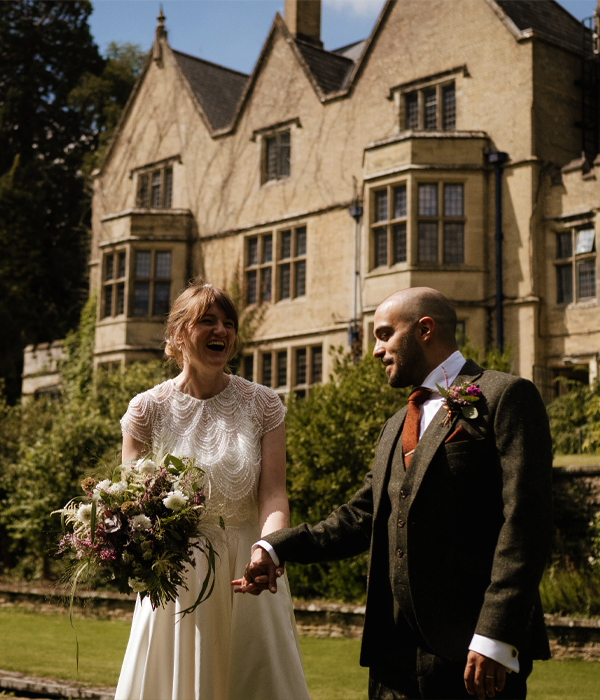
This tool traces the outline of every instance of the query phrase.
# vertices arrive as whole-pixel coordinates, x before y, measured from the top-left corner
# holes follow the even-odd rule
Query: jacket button
[[[404,499],[405,498],[406,498],[408,494],[402,488],[400,491],[400,497]]]
[[[405,523],[403,520],[399,519],[398,522],[398,527],[400,528],[404,527]]]
[[[405,555],[405,554],[401,549],[397,549],[396,551],[396,555],[400,558],[404,557]]]

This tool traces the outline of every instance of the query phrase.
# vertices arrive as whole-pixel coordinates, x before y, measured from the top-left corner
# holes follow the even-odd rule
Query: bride
[[[195,458],[211,484],[203,528],[218,553],[213,595],[183,618],[175,613],[195,603],[207,570],[202,553],[196,556],[196,569],[189,568],[187,579],[188,591],[181,589],[178,601],[152,611],[149,598],[137,600],[131,632],[116,693],[115,700],[310,700],[302,667],[290,593],[285,574],[281,577],[276,595],[254,597],[234,596],[230,581],[241,578],[253,543],[275,530],[289,526],[289,511],[285,487],[285,409],[277,395],[270,389],[224,372],[225,365],[235,352],[239,318],[227,293],[210,285],[192,282],[174,303],[167,320],[165,353],[183,369],[179,375],[133,398],[121,422],[123,433],[123,462],[138,459],[147,449]],[[222,517],[226,529],[218,527]]]

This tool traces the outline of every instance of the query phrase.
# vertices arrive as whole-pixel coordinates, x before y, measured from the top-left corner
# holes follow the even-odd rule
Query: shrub
[[[121,437],[119,420],[132,396],[164,380],[167,371],[157,362],[130,365],[124,373],[99,371],[94,377],[92,356],[95,318],[95,300],[91,299],[84,308],[79,328],[65,340],[66,359],[61,369],[62,395],[56,402],[41,397],[10,407],[0,394],[0,540],[4,568],[12,567],[15,574],[27,578],[48,577],[61,573],[54,561],[60,526],[59,518],[49,514],[80,493],[79,483],[83,475],[119,460]]]

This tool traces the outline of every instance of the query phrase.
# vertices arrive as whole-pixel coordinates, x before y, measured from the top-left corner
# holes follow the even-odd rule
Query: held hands
[[[469,651],[464,676],[465,685],[467,690],[470,695],[476,695],[479,700],[485,700],[485,698],[495,698],[495,691],[500,692],[504,689],[506,678],[506,668],[501,664],[475,651]]]
[[[276,593],[277,589],[277,579],[283,575],[284,571],[284,566],[276,567],[270,555],[262,547],[258,546],[254,551],[250,561],[246,566],[243,578],[232,581],[236,593],[249,593],[253,595],[260,595],[261,592],[268,589],[272,593]]]

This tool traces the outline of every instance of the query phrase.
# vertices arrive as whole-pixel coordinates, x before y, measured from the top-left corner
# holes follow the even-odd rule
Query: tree
[[[107,60],[101,57],[89,31],[88,19],[92,9],[89,1],[59,2],[24,0],[1,2],[0,7],[0,248],[0,323],[3,331],[0,337],[0,377],[5,378],[7,397],[13,402],[20,393],[22,353],[26,344],[62,338],[75,325],[87,294],[86,276],[89,234],[90,197],[85,185],[85,175],[95,164],[93,154],[107,141],[139,71],[140,58],[137,47],[111,45]],[[93,100],[90,86],[95,80],[103,87]]]
[[[121,45],[111,41],[106,52],[106,60],[102,73],[98,75],[89,71],[84,74],[76,88],[69,95],[70,103],[75,106],[86,120],[95,137],[94,148],[84,155],[83,173],[88,176],[100,164],[133,87],[143,67],[145,56],[139,45],[125,43]]]

